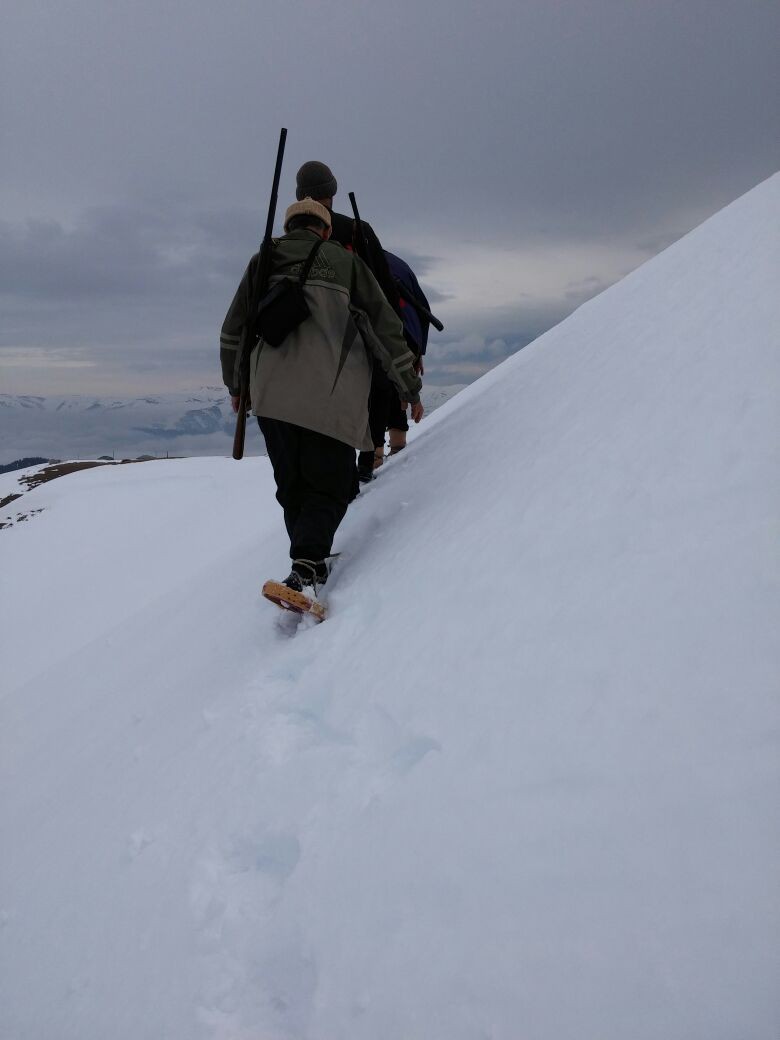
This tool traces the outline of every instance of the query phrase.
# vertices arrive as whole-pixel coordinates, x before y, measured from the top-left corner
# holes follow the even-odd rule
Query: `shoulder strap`
[[[299,285],[303,285],[308,277],[316,255],[324,240],[318,237],[317,241],[314,245],[309,253],[299,276]]]

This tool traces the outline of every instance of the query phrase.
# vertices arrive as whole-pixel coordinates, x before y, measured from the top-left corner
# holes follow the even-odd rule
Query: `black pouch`
[[[311,250],[304,264],[298,279],[294,280],[286,278],[275,284],[259,303],[256,327],[264,342],[273,347],[279,347],[282,343],[311,313],[305,298],[303,286],[308,276],[316,254],[323,241],[319,238]]]

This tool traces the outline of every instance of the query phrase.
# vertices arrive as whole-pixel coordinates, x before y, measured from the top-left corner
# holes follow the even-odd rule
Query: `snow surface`
[[[6,1040],[660,1040],[770,1040],[778,1035],[778,744],[778,306],[780,176],[750,193],[445,405],[351,508],[337,539],[343,555],[329,588],[330,620],[296,628],[258,595],[262,579],[286,573],[285,537],[267,460],[188,459],[91,470],[42,485],[13,505],[44,511],[0,533],[3,603],[0,924],[0,1035]]]

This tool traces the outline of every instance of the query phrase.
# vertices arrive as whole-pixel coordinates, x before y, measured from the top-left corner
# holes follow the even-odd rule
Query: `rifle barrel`
[[[358,256],[367,264],[372,273],[376,273],[374,267],[359,213],[354,192],[350,192],[348,196],[352,207],[355,223],[355,235],[356,239],[355,243]]]
[[[240,361],[240,395],[233,446],[233,458],[239,460],[243,458],[245,441],[246,423],[246,413],[250,403],[249,394],[249,369],[251,353],[256,341],[255,327],[258,305],[266,289],[270,274],[271,258],[271,242],[287,133],[287,128],[281,128],[271,195],[269,203],[265,233],[261,246],[257,274],[243,338],[243,349]]]

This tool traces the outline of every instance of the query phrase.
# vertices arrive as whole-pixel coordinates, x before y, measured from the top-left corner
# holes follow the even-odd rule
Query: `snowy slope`
[[[780,917],[777,898],[778,624],[777,535],[777,222],[780,176],[750,193],[444,406],[351,509],[337,539],[344,555],[328,592],[332,618],[323,626],[287,630],[257,594],[262,579],[285,573],[285,543],[267,460],[194,459],[88,471],[40,486],[21,501],[44,511],[0,534],[3,605],[0,1036],[21,1040],[319,1040],[333,1037],[382,1040],[770,1040],[780,1024],[776,977]]]

